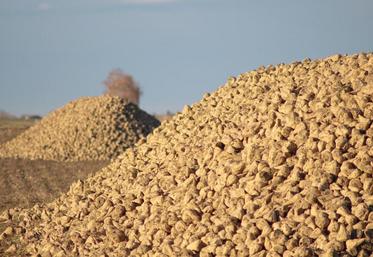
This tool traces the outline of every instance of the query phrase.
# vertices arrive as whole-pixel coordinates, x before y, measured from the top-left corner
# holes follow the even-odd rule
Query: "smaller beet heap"
[[[78,99],[69,103],[63,107],[49,114],[39,122],[14,139],[0,146],[0,157],[53,160],[65,161],[96,160],[108,160],[116,157],[130,147],[134,146],[137,141],[152,132],[160,123],[157,119],[138,108],[137,106],[118,97],[104,96],[97,97],[86,97]]]

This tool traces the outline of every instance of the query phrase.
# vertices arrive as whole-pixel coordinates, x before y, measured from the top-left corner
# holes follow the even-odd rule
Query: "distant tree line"
[[[4,119],[15,118],[15,116],[5,111],[1,110],[0,111],[0,119]]]

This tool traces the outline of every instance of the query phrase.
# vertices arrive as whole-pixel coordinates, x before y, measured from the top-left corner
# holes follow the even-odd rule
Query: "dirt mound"
[[[124,152],[124,150],[135,145],[138,140],[146,136],[156,127],[160,124],[154,117],[139,109],[136,105],[126,102],[118,97],[104,96],[97,97],[87,97],[76,100],[69,103],[65,106],[51,113],[35,125],[30,128],[19,136],[0,147],[0,157],[13,157],[29,159],[60,160],[74,161],[79,160],[108,160],[113,158]]]
[[[373,158],[373,54],[361,54],[350,56],[334,56],[324,60],[296,62],[292,64],[263,67],[230,79],[224,87],[191,107],[186,106],[181,114],[164,123],[138,147],[128,150],[109,166],[88,180],[73,184],[69,192],[50,204],[19,212],[12,210],[3,214],[3,220],[19,222],[15,226],[7,228],[1,237],[6,238],[15,233],[26,246],[8,245],[9,252],[23,251],[55,256],[73,255],[86,256],[333,256],[368,256],[372,252],[373,222]]]

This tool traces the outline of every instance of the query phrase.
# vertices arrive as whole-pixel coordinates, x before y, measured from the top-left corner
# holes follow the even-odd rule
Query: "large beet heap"
[[[72,161],[77,160],[107,160],[116,157],[129,147],[133,147],[139,139],[148,135],[155,127],[159,125],[159,121],[138,108],[136,105],[126,102],[118,97],[104,96],[97,97],[87,97],[76,100],[69,103],[65,106],[51,113],[35,125],[14,139],[0,147],[0,157],[15,157],[29,159],[64,160]]]
[[[369,256],[372,252],[373,222],[373,183],[372,179],[373,135],[373,54],[361,54],[350,56],[334,56],[324,60],[306,61],[261,68],[230,79],[226,85],[191,107],[185,107],[183,112],[161,126],[138,147],[127,151],[108,167],[86,181],[73,184],[69,192],[50,204],[27,210],[5,212],[3,217],[19,222],[13,228],[9,227],[7,231],[16,231],[26,245],[20,246],[22,251],[57,256],[71,255],[90,256],[335,256]]]

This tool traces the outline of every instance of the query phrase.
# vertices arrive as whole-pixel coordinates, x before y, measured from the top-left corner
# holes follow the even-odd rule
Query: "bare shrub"
[[[120,69],[113,69],[108,75],[107,79],[102,83],[106,86],[105,94],[112,96],[118,96],[129,101],[130,102],[139,105],[140,97],[142,93],[138,84],[134,80],[131,76],[125,73]]]

